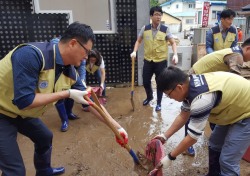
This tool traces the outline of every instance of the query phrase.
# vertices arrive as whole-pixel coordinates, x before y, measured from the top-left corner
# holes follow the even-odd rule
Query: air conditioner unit
[[[168,62],[168,66],[173,65],[179,68],[184,71],[188,71],[191,67],[191,62],[192,50],[192,46],[177,46],[178,63],[179,64],[175,65],[172,62],[173,54],[174,54],[172,50],[172,46],[169,46]]]

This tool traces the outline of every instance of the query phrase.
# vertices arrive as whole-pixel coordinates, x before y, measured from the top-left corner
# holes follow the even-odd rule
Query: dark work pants
[[[167,65],[167,61],[165,60],[161,62],[154,62],[152,61],[150,62],[144,59],[143,74],[143,84],[146,92],[147,98],[148,99],[154,98],[153,97],[153,92],[152,88],[151,81],[153,74],[155,74],[155,79],[156,81],[159,75],[164,69]],[[163,92],[160,92],[157,86],[157,105],[160,105],[161,103]]]
[[[39,118],[23,118],[19,117],[15,118],[11,118],[0,113],[0,168],[3,176],[25,176],[25,168],[21,154],[18,146],[17,139],[17,134],[18,132],[29,138],[34,142],[35,148],[35,153],[42,154],[49,150],[52,144],[53,133],[52,133]]]

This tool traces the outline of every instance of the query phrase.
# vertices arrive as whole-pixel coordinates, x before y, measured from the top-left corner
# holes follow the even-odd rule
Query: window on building
[[[198,11],[198,24],[201,24],[202,15],[202,11]]]
[[[194,24],[194,19],[186,19],[186,24]]]
[[[194,8],[196,6],[193,4],[189,4],[189,8]]]
[[[217,11],[213,10],[212,13],[212,19],[219,19],[216,17],[218,16],[216,15],[221,13],[221,11]]]
[[[71,1],[67,0],[32,0],[34,1],[35,13],[66,13],[68,14],[69,22],[72,23],[73,21],[77,21],[85,23],[91,26],[95,33],[115,33],[116,31],[116,23],[115,4],[115,0],[104,0],[106,1],[94,0],[90,1],[86,0],[77,1],[77,3],[68,3]],[[92,12],[95,11],[95,13]]]
[[[179,4],[176,4],[176,9],[180,8],[179,7]]]

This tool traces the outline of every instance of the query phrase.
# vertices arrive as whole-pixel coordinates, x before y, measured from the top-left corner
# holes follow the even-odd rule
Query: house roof
[[[250,4],[250,0],[228,0],[227,3],[227,7],[235,11],[240,11],[243,9],[241,8],[247,5]]]
[[[239,11],[237,14],[241,16],[249,17],[250,15],[250,4],[247,5],[243,7],[242,6],[242,11]]]
[[[210,5],[215,6],[224,6],[222,5],[226,6],[227,5],[227,1],[209,1],[210,3]]]
[[[171,0],[169,1],[164,3],[159,6],[164,6],[169,5],[174,2],[178,1],[190,3],[195,3],[196,0]]]
[[[181,21],[181,19],[177,18],[177,17],[170,14],[166,12],[163,12],[163,13],[168,15],[172,17],[173,18],[177,19],[177,20]]]
[[[184,12],[172,13],[172,16],[179,17],[194,17],[196,12],[195,11],[192,11],[188,12]]]
[[[159,6],[164,6],[172,4],[171,3],[179,1],[189,3],[195,3],[196,0],[171,0],[169,1],[164,3]],[[216,6],[218,6],[227,5],[227,1],[209,1],[211,5]]]
[[[244,11],[250,11],[250,4],[247,5],[241,8],[243,12]]]

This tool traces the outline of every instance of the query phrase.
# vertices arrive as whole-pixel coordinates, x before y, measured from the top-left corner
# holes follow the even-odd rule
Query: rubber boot
[[[64,101],[60,101],[62,102],[57,102],[55,105],[58,112],[59,116],[61,119],[62,124],[61,127],[61,131],[64,132],[68,130],[68,118],[65,107]]]
[[[212,150],[209,146],[209,173],[205,176],[220,176],[220,165],[219,160],[220,156],[220,152],[219,152]]]
[[[147,97],[143,102],[143,106],[144,106],[148,105],[151,100],[153,100],[153,92],[151,84],[151,81],[150,84],[145,86],[144,84],[144,87]]]
[[[34,156],[34,163],[36,171],[36,176],[44,176],[59,175],[64,173],[65,172],[65,168],[64,167],[52,168],[51,165],[51,156],[52,148],[51,148],[48,150],[43,154],[39,154],[35,153]]]
[[[68,119],[73,120],[80,118],[79,117],[72,113],[73,106],[74,104],[74,100],[69,98],[68,97],[65,101],[65,106],[68,117]]]

